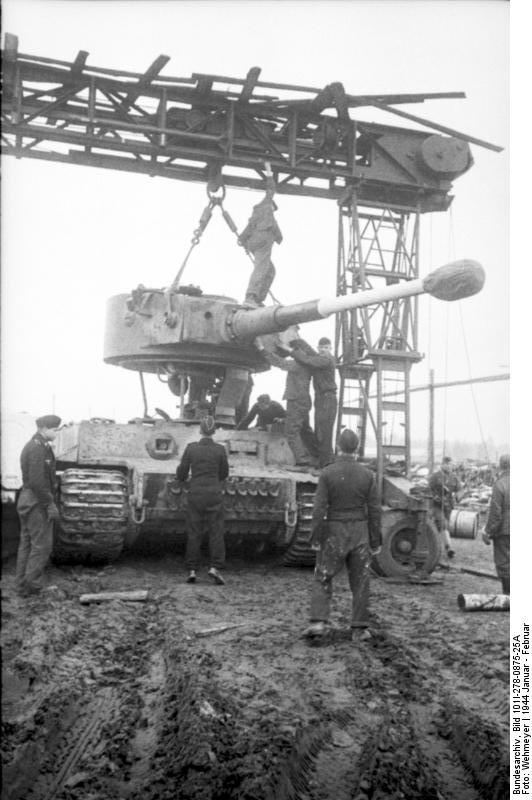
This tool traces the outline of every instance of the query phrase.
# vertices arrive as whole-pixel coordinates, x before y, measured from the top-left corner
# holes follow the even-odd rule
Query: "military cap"
[[[341,433],[338,440],[338,444],[341,450],[345,453],[354,453],[358,446],[359,442],[358,437],[355,432],[349,429],[344,429]]]
[[[36,419],[36,424],[38,428],[46,428],[50,429],[57,428],[61,425],[61,418],[56,415],[53,414],[49,415],[45,415],[40,417]]]
[[[211,436],[214,434],[216,426],[215,421],[213,417],[208,415],[201,420],[200,425],[200,432],[205,436]]]
[[[271,398],[269,394],[262,394],[257,397],[257,402],[264,401],[270,402],[271,400]]]
[[[321,337],[318,342],[318,346],[325,345],[330,345],[332,344],[330,339],[327,337]]]

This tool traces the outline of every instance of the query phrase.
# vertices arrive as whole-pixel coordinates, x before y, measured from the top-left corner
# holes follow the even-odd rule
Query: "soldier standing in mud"
[[[506,595],[510,595],[510,456],[502,455],[499,462],[500,474],[493,487],[486,525],[483,534],[483,541],[487,544],[493,543],[493,552],[496,571],[502,585],[502,592]]]
[[[330,612],[330,604],[333,590],[332,581],[345,564],[353,598],[351,628],[358,639],[369,638],[369,572],[371,556],[380,551],[382,541],[380,527],[381,511],[374,474],[356,461],[356,451],[358,447],[358,436],[352,431],[344,428],[338,440],[339,454],[335,462],[325,467],[321,473],[314,501],[311,529],[311,545],[318,550],[311,597],[310,616],[311,624],[303,634],[309,639],[325,635]]]
[[[201,441],[188,444],[176,472],[177,481],[185,482],[190,471],[191,481],[187,499],[186,521],[187,541],[185,560],[189,572],[187,583],[196,583],[203,535],[205,528],[208,534],[210,565],[208,575],[215,584],[223,585],[225,581],[219,570],[224,566],[225,556],[223,500],[223,484],[229,473],[227,454],[223,445],[213,442],[212,438],[215,431],[215,422],[212,416],[206,415],[200,422],[200,431],[202,435]]]
[[[332,444],[334,426],[337,410],[337,387],[335,379],[336,364],[332,351],[332,344],[330,339],[326,337],[321,337],[318,343],[318,353],[303,340],[296,340],[299,345],[292,350],[291,354],[295,360],[311,368],[313,381],[315,414],[314,419],[314,427],[318,443],[319,457],[319,466],[323,467],[330,463],[334,460],[334,452]]]
[[[275,185],[269,162],[266,162],[266,194],[262,201],[254,206],[252,214],[244,230],[239,237],[239,242],[254,257],[254,268],[250,278],[245,297],[245,303],[251,306],[258,306],[264,302],[275,276],[275,269],[271,259],[271,254],[274,242],[280,244],[283,237],[273,213],[277,207],[273,200]]]
[[[311,372],[308,367],[292,358],[286,358],[265,350],[260,337],[256,337],[255,344],[257,349],[261,351],[269,363],[287,372],[285,390],[283,397],[286,403],[285,433],[296,462],[296,466],[311,466],[317,457],[317,444],[314,433],[309,422],[309,414],[311,407],[310,386]],[[294,342],[289,344],[292,348]]]
[[[20,459],[23,485],[17,504],[17,510],[20,520],[20,540],[17,556],[15,584],[17,593],[23,597],[41,594],[45,584],[44,571],[53,547],[53,521],[59,519],[59,512],[54,499],[56,488],[55,457],[50,443],[55,440],[62,419],[55,415],[45,415],[36,420],[37,432],[22,450]]]
[[[450,514],[454,506],[454,496],[461,488],[461,483],[453,472],[451,458],[447,456],[443,458],[440,470],[430,475],[428,483],[432,496],[432,513],[435,524],[442,537],[447,556],[451,560],[455,554],[451,541],[449,529],[449,522]]]

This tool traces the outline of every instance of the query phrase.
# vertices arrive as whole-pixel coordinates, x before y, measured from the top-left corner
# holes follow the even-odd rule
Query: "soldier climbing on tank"
[[[263,354],[269,363],[287,372],[285,390],[283,397],[286,403],[285,433],[295,459],[297,466],[313,466],[317,461],[318,450],[315,435],[309,423],[309,414],[311,407],[310,387],[311,373],[308,367],[292,358],[287,358],[270,352],[265,349],[259,336],[255,341],[255,345]],[[293,340],[289,345],[293,347]]]
[[[310,612],[310,625],[303,634],[310,639],[323,636],[327,631],[333,588],[332,582],[345,564],[352,594],[352,616],[351,627],[354,635],[361,640],[369,637],[369,573],[371,556],[378,553],[382,543],[380,526],[381,508],[373,473],[355,461],[359,437],[352,431],[344,428],[338,440],[339,454],[335,461],[324,468],[320,476],[313,506],[311,530],[311,545],[318,550],[312,588]]]
[[[432,494],[432,513],[435,524],[442,537],[447,557],[451,560],[455,554],[451,541],[449,527],[449,518],[454,505],[455,497],[462,487],[460,482],[453,471],[451,458],[447,456],[443,458],[440,470],[435,472],[429,476],[429,488]]]
[[[286,417],[286,412],[282,405],[276,401],[273,401],[269,394],[262,394],[258,396],[256,403],[251,408],[246,416],[236,426],[237,430],[246,430],[256,417],[258,430],[265,430],[276,421],[280,421]]]
[[[204,532],[208,534],[210,566],[207,574],[214,583],[222,585],[226,582],[220,573],[225,561],[223,484],[229,473],[227,454],[223,445],[213,442],[215,422],[212,416],[207,415],[200,422],[200,432],[203,436],[199,441],[188,444],[176,472],[177,480],[184,483],[191,472],[191,480],[187,500],[186,520],[187,540],[185,560],[189,571],[187,583],[195,583],[200,562],[200,553]]]
[[[303,340],[296,340],[296,346],[292,349],[291,354],[295,360],[311,368],[314,392],[314,428],[317,438],[319,454],[319,464],[321,468],[334,461],[333,438],[333,432],[337,409],[337,387],[335,379],[336,364],[332,351],[332,344],[330,339],[326,337],[321,337],[318,343],[318,353]]]
[[[55,456],[50,443],[55,440],[61,421],[60,417],[53,415],[45,415],[36,420],[37,432],[23,448],[20,459],[23,485],[17,504],[17,511],[20,518],[20,541],[17,556],[15,584],[17,592],[22,597],[41,594],[45,581],[44,573],[53,545],[53,522],[59,518],[59,511],[55,501],[56,485]]]
[[[275,276],[275,269],[271,259],[271,254],[274,242],[281,243],[283,236],[272,212],[278,208],[273,200],[275,190],[273,175],[269,162],[265,162],[266,174],[266,194],[262,201],[254,206],[252,214],[247,225],[240,235],[238,241],[254,257],[254,266],[245,295],[245,303],[251,306],[257,306],[263,304]]]
[[[510,595],[510,458],[507,454],[500,457],[499,465],[500,473],[493,487],[486,525],[483,534],[483,541],[487,544],[493,543],[493,553],[496,572],[501,581],[503,594]]]

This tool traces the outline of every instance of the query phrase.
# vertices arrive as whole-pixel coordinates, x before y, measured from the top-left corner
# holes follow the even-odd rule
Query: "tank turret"
[[[226,449],[231,470],[224,489],[226,546],[241,554],[244,545],[260,553],[265,548],[280,548],[286,565],[313,565],[316,556],[309,544],[313,500],[318,474],[298,467],[281,423],[272,424],[271,430],[235,430],[232,423],[250,389],[250,374],[270,366],[254,343],[257,336],[272,350],[298,334],[291,327],[352,308],[425,292],[450,301],[478,292],[484,281],[483,269],[469,260],[440,268],[429,276],[351,295],[284,306],[247,308],[229,298],[206,295],[191,287],[175,291],[139,288],[129,295],[120,295],[109,300],[105,346],[105,361],[143,372],[164,373],[173,392],[187,398],[193,414],[202,412],[201,400],[214,401],[219,427],[215,437]],[[61,518],[55,528],[54,559],[61,560],[105,561],[117,558],[125,547],[166,537],[175,546],[184,543],[187,488],[175,480],[176,468],[188,443],[198,439],[197,416],[172,419],[156,408],[160,417],[135,418],[126,424],[98,417],[61,430],[55,446],[60,480],[59,503]],[[427,574],[438,564],[442,545],[429,517],[427,500],[410,494],[407,478],[388,479],[383,488],[382,549],[373,568],[388,575],[403,575],[420,569]]]
[[[115,296],[108,301],[104,354],[105,362],[141,372],[148,372],[166,375],[171,392],[182,397],[188,395],[188,406],[192,407],[208,396],[216,398],[216,416],[220,422],[233,423],[235,413],[249,389],[249,374],[269,369],[270,364],[254,345],[255,337],[262,336],[266,350],[272,350],[298,335],[292,326],[325,318],[335,313],[409,296],[427,293],[444,300],[455,300],[477,293],[484,284],[484,271],[476,261],[462,260],[440,267],[424,278],[403,281],[380,288],[331,298],[323,298],[285,306],[281,305],[253,308],[243,306],[232,298],[204,294],[195,287],[182,287],[176,290],[152,289],[140,286],[129,295],[123,294]]]

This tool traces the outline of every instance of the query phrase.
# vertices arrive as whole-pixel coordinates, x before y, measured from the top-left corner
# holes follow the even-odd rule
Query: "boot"
[[[186,580],[187,583],[195,583],[196,581],[196,574],[195,570],[191,570],[190,569],[189,574]]]
[[[219,585],[225,585],[225,580],[216,568],[212,567],[208,571],[208,575],[215,584]]]
[[[501,579],[502,589],[502,593],[505,595],[510,595],[510,579],[509,577],[507,578],[503,578]]]
[[[320,637],[324,635],[327,627],[327,623],[323,621],[313,621],[308,628],[305,629],[303,633],[303,637],[313,639],[311,638]]]

